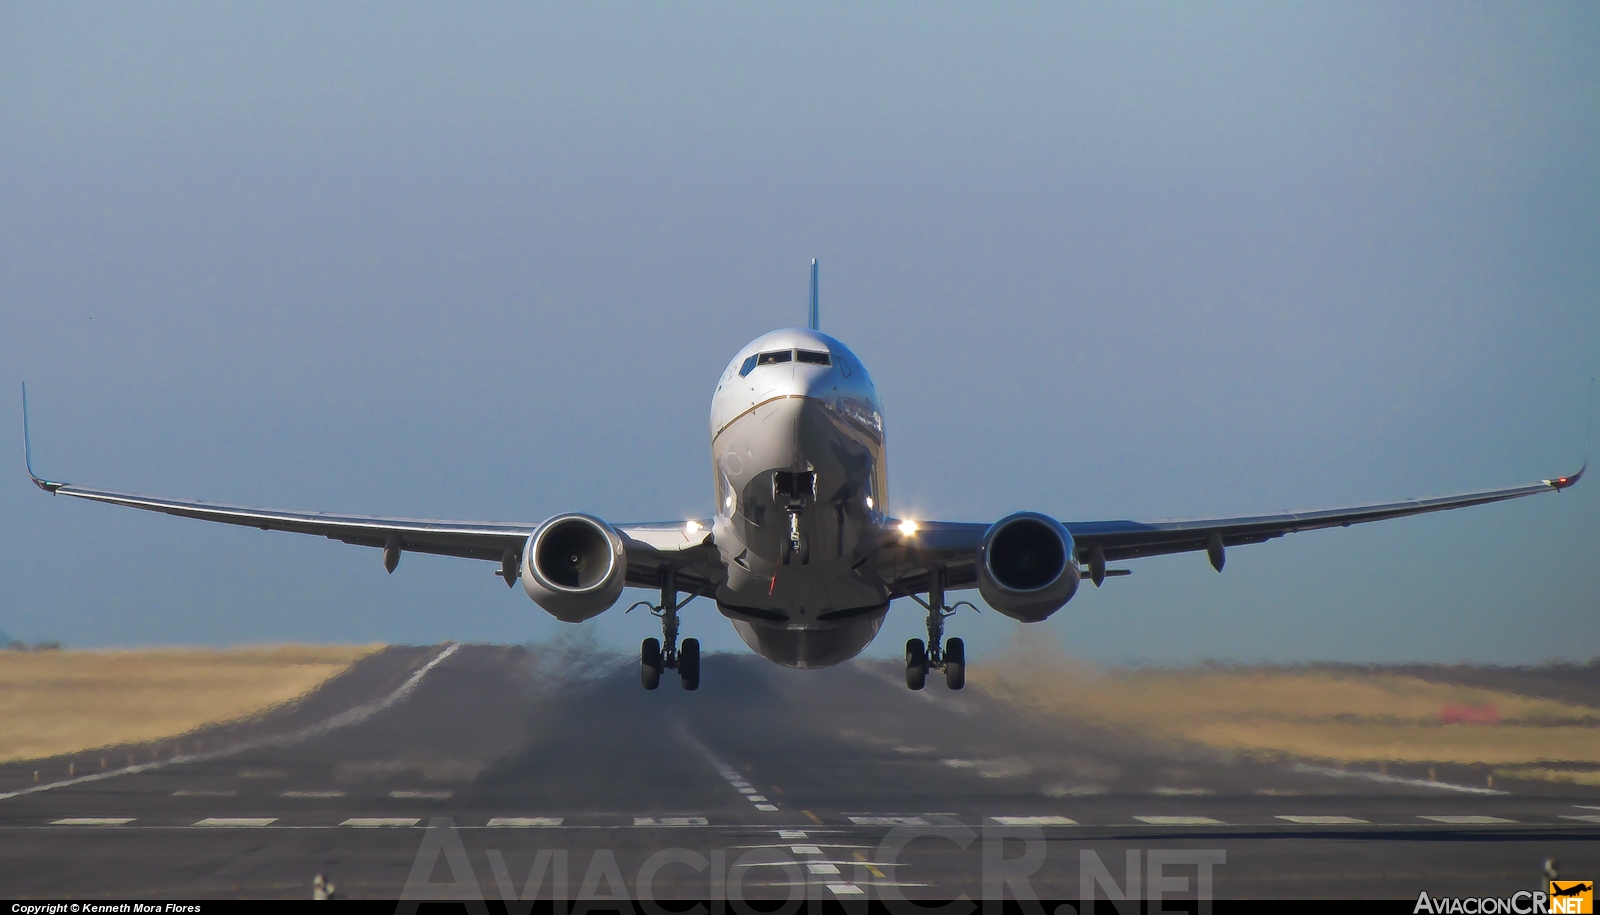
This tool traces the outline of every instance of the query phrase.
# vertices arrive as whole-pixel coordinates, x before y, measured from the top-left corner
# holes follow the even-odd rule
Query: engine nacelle
[[[626,554],[621,535],[600,519],[584,514],[565,514],[548,519],[531,534],[524,549],[521,578],[525,591],[541,608],[564,622],[581,622],[597,615],[612,606],[621,595],[626,579]]]
[[[1003,518],[988,529],[980,546],[977,564],[979,590],[986,603],[1000,613],[1023,622],[1037,622],[1046,619],[1069,601],[1077,590],[1080,578],[1071,534],[1055,519],[1038,513],[1020,512]]]

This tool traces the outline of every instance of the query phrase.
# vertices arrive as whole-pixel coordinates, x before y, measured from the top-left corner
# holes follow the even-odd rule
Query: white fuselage
[[[727,574],[716,592],[719,608],[753,649],[772,660],[799,668],[837,664],[859,653],[878,632],[888,607],[889,589],[866,562],[879,546],[887,505],[883,412],[868,373],[850,350],[833,338],[814,330],[786,329],[766,334],[744,347],[724,372],[712,401],[711,428],[714,483],[717,505],[713,533]]]

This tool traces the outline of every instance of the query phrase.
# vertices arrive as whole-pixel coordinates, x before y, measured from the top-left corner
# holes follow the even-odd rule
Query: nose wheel
[[[951,606],[944,605],[943,571],[935,569],[933,573],[933,582],[926,602],[916,595],[911,595],[927,612],[927,642],[916,638],[907,641],[905,658],[906,684],[912,690],[923,690],[930,669],[942,671],[948,688],[952,690],[961,690],[965,683],[965,662],[964,641],[959,638],[943,639],[944,621],[962,606],[970,607],[976,612],[977,608],[969,602],[963,601]]]
[[[683,689],[692,691],[698,688],[700,677],[700,646],[697,639],[686,637],[679,646],[678,637],[678,611],[698,595],[691,594],[679,602],[673,572],[669,569],[664,573],[661,604],[656,606],[647,601],[640,601],[629,607],[627,613],[642,606],[662,621],[662,639],[646,638],[641,645],[640,662],[641,685],[647,690],[654,690],[659,687],[663,670],[677,670]]]

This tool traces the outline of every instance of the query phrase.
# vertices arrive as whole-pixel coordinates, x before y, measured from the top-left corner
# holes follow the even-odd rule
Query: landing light
[[[690,520],[685,523],[685,530],[687,534],[693,534],[701,530],[702,526],[700,523],[694,520]]]
[[[901,533],[905,536],[912,536],[916,534],[918,530],[918,524],[913,520],[908,519],[902,521],[898,526]]]
[[[865,498],[866,507],[870,510],[874,508],[874,503],[873,499],[870,495]]]

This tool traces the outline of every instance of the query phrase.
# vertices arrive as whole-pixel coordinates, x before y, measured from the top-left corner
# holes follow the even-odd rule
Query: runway
[[[810,672],[785,670],[750,656],[707,655],[699,692],[684,692],[669,678],[655,694],[640,690],[634,662],[573,649],[467,645],[392,648],[371,656],[291,709],[164,743],[0,767],[0,895],[18,898],[309,897],[313,875],[324,874],[349,899],[477,892],[493,898],[525,895],[531,872],[542,891],[678,898],[737,893],[747,897],[941,898],[1030,891],[1042,898],[1078,899],[1082,885],[1192,898],[1204,877],[1219,897],[1370,897],[1501,895],[1542,888],[1541,863],[1551,856],[1575,880],[1600,876],[1600,789],[1555,785],[1491,789],[1472,772],[1363,772],[1294,763],[1237,761],[1200,748],[1160,744],[1134,735],[1033,719],[978,692],[907,691],[893,666],[870,662]]]

